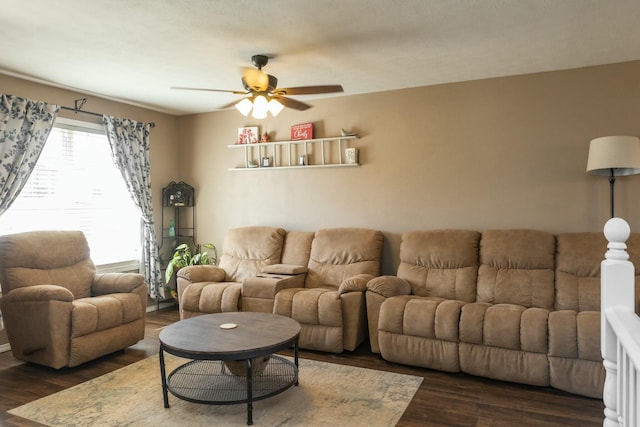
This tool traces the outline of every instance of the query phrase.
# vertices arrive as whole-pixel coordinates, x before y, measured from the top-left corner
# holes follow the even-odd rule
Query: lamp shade
[[[621,176],[632,175],[640,173],[640,138],[633,136],[607,136],[593,139],[590,144],[587,167],[587,171],[591,174],[605,176]]]
[[[270,111],[273,117],[275,117],[282,111],[284,107],[279,101],[275,99],[271,99],[268,104],[269,111]]]
[[[263,119],[267,117],[268,107],[268,102],[264,96],[260,95],[255,97],[253,104],[253,108],[252,117],[259,119]]]
[[[252,103],[248,98],[244,98],[234,106],[245,116],[247,116],[253,107]]]

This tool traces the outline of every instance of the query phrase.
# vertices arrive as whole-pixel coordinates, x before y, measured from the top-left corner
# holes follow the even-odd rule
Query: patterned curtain
[[[14,201],[26,183],[40,155],[60,108],[59,106],[3,94],[0,97],[0,216],[4,213]]]
[[[143,228],[143,247],[141,263],[141,273],[145,275],[149,286],[149,295],[156,299],[164,299],[164,282],[162,277],[158,246],[154,227],[149,154],[149,134],[150,124],[104,115],[103,121],[112,152],[113,159],[121,172],[131,195],[142,214]]]

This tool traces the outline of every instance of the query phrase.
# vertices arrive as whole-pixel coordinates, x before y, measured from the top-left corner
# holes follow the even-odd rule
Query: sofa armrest
[[[367,274],[360,274],[353,276],[346,279],[340,284],[338,291],[340,295],[350,292],[365,292],[367,288],[367,283],[375,277],[371,275]]]
[[[371,279],[366,286],[368,291],[370,291],[380,295],[386,298],[399,295],[411,295],[411,286],[406,280],[393,276],[387,275],[389,276],[381,276]]]
[[[146,285],[145,278],[142,274],[134,273],[104,273],[100,274],[96,274],[92,283],[91,290],[93,295],[104,295],[116,293],[130,293],[135,289],[142,285]]]
[[[304,283],[305,275],[301,274],[289,275],[285,274],[261,273],[256,276],[245,279],[242,286],[242,294],[243,298],[247,297],[251,298],[274,299],[276,294],[283,289],[298,288],[304,288]]]
[[[177,277],[192,283],[203,282],[221,282],[225,280],[226,273],[222,268],[212,265],[194,265],[180,268],[177,273]]]
[[[261,273],[275,274],[294,275],[307,273],[309,269],[305,266],[292,264],[273,264],[265,266],[261,269]]]
[[[9,304],[13,302],[50,301],[72,302],[74,299],[73,294],[67,289],[63,287],[55,285],[35,285],[32,286],[17,288],[2,296],[3,302]]]

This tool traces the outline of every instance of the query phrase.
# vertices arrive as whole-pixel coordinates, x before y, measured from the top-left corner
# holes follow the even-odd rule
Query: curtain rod
[[[76,113],[81,113],[95,116],[99,117],[103,117],[103,114],[89,111],[81,110],[82,107],[86,101],[86,98],[82,98],[74,101],[75,103],[75,107],[60,106],[60,108],[65,110],[72,111]],[[150,122],[149,124],[151,128],[155,128],[155,124],[154,122]],[[80,105],[79,103],[80,100]]]

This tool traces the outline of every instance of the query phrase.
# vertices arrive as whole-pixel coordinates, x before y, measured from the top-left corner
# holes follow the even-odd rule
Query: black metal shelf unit
[[[184,243],[189,244],[192,248],[196,248],[195,209],[194,188],[190,185],[181,181],[177,183],[172,180],[162,191],[162,241],[159,247],[162,249],[165,243],[170,244],[171,254],[177,245]]]

